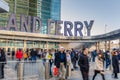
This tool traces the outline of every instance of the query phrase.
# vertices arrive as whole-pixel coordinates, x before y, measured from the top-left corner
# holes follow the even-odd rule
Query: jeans
[[[52,63],[50,63],[50,76],[52,76]]]

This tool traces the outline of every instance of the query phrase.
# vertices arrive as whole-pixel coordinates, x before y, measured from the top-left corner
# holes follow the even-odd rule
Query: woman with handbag
[[[104,58],[102,52],[100,51],[97,56],[95,60],[95,66],[94,75],[92,80],[94,80],[96,76],[98,73],[101,74],[103,80],[105,80],[104,74],[104,70],[103,66]]]

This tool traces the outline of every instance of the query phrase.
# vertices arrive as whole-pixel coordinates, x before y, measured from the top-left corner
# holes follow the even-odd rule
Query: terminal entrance
[[[59,48],[59,43],[57,42],[53,42],[39,41],[31,41],[19,40],[5,39],[0,39],[0,48],[4,48],[5,52],[7,55],[7,56],[11,56],[11,54],[13,50],[16,51],[18,50],[16,49],[23,49],[21,50],[26,51],[26,49],[37,48],[35,49],[39,48],[43,49],[47,48],[48,49],[52,48],[57,49]]]

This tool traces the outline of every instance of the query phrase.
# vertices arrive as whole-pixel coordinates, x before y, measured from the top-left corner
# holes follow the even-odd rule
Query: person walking
[[[78,62],[78,64],[80,68],[83,79],[84,80],[89,80],[89,67],[88,54],[88,48],[83,48],[83,50],[81,54],[80,55]]]
[[[117,79],[118,79],[118,77],[117,73],[119,73],[119,66],[118,53],[115,51],[113,51],[112,54],[112,62],[113,70],[114,78]]]
[[[21,61],[23,57],[23,53],[21,49],[18,49],[17,53],[16,51],[16,59],[19,61]]]
[[[48,52],[49,51],[45,48],[42,54],[42,62],[45,67],[46,57],[46,56]]]
[[[71,60],[73,67],[72,72],[75,68],[76,70],[76,60],[77,62],[75,54],[77,53],[75,51],[72,47],[71,51],[71,55],[70,53],[71,59]]]
[[[47,54],[46,55],[46,62],[49,62],[50,66],[50,72],[49,70],[50,77],[54,76],[52,74],[52,69],[53,59],[53,57],[54,59],[53,54],[51,49],[49,49]]]
[[[91,55],[92,55],[92,62],[95,62],[95,58],[97,54],[97,50],[94,50]]]
[[[96,76],[98,73],[101,74],[103,80],[105,80],[104,73],[103,60],[104,62],[103,53],[102,54],[100,50],[100,54],[99,52],[97,56],[95,59],[95,66],[94,75],[92,79],[93,80],[94,80]]]
[[[105,54],[105,58],[106,66],[106,70],[109,70],[110,68],[111,61],[110,58],[110,51],[106,51]]]
[[[4,77],[4,65],[6,61],[6,57],[5,53],[3,49],[1,49],[0,52],[0,79],[3,79]]]
[[[67,63],[66,70],[66,75],[68,80],[70,80],[71,76],[71,63],[72,65],[71,60],[70,51],[68,49],[66,52]]]
[[[17,62],[15,66],[15,71],[18,67],[19,62],[22,60],[23,57],[23,54],[22,49],[18,49],[16,53],[16,56]]]
[[[54,65],[59,69],[59,75],[60,79],[65,80],[66,76],[66,66],[67,62],[66,53],[64,51],[64,47],[60,47],[60,51],[56,53],[55,54],[55,58],[54,63],[55,61]]]
[[[12,60],[14,60],[15,54],[15,50],[13,48],[12,53]]]
[[[32,62],[36,62],[36,58],[37,54],[36,49],[31,49],[30,56],[31,56],[31,60]]]
[[[37,54],[39,59],[43,58],[42,57],[42,53],[41,49],[39,49]]]
[[[27,56],[27,51],[24,51],[23,55],[24,59],[24,61],[27,61],[28,55]]]

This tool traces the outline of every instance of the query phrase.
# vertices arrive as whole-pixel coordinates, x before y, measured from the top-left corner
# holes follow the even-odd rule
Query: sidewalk
[[[17,73],[7,65],[5,65],[4,71],[5,75],[3,76],[6,78],[2,79],[0,80],[12,80],[17,79]]]
[[[5,70],[4,68],[5,72],[5,78],[3,79],[0,80],[17,80],[17,72],[11,68],[7,65],[5,65]],[[81,74],[80,70],[79,69],[72,71],[72,73],[71,80],[83,80]],[[105,71],[104,75],[105,73],[105,79],[108,80],[120,80],[120,74],[118,74],[119,79],[116,79],[112,78],[112,71],[109,70],[110,71],[106,70],[108,71]],[[92,66],[90,68],[89,75],[89,79],[92,80],[92,78],[94,74],[94,64],[89,65]],[[29,77],[25,76],[27,77],[23,80],[39,80],[38,77],[39,76],[33,76]],[[95,79],[96,80],[102,80],[102,78],[100,74],[98,74]],[[50,80],[55,80],[55,78],[51,78]]]
[[[17,72],[11,68],[7,65],[6,64],[4,69],[5,73],[4,77],[6,77],[4,79],[0,79],[1,80],[17,80]],[[24,80],[39,80],[38,77],[39,76],[34,75],[32,76],[28,76],[24,77]]]
[[[80,70],[79,68],[78,70],[76,70],[72,71],[72,75],[71,80],[83,80],[82,77]],[[120,80],[120,74],[118,74],[119,79],[116,79],[112,78],[112,71],[111,70],[107,70],[103,73],[105,74],[105,79],[108,80]],[[92,78],[94,74],[94,64],[89,65],[92,66],[90,68],[89,75],[89,79],[92,80]],[[95,79],[96,80],[102,80],[102,76],[99,74],[98,74]]]

